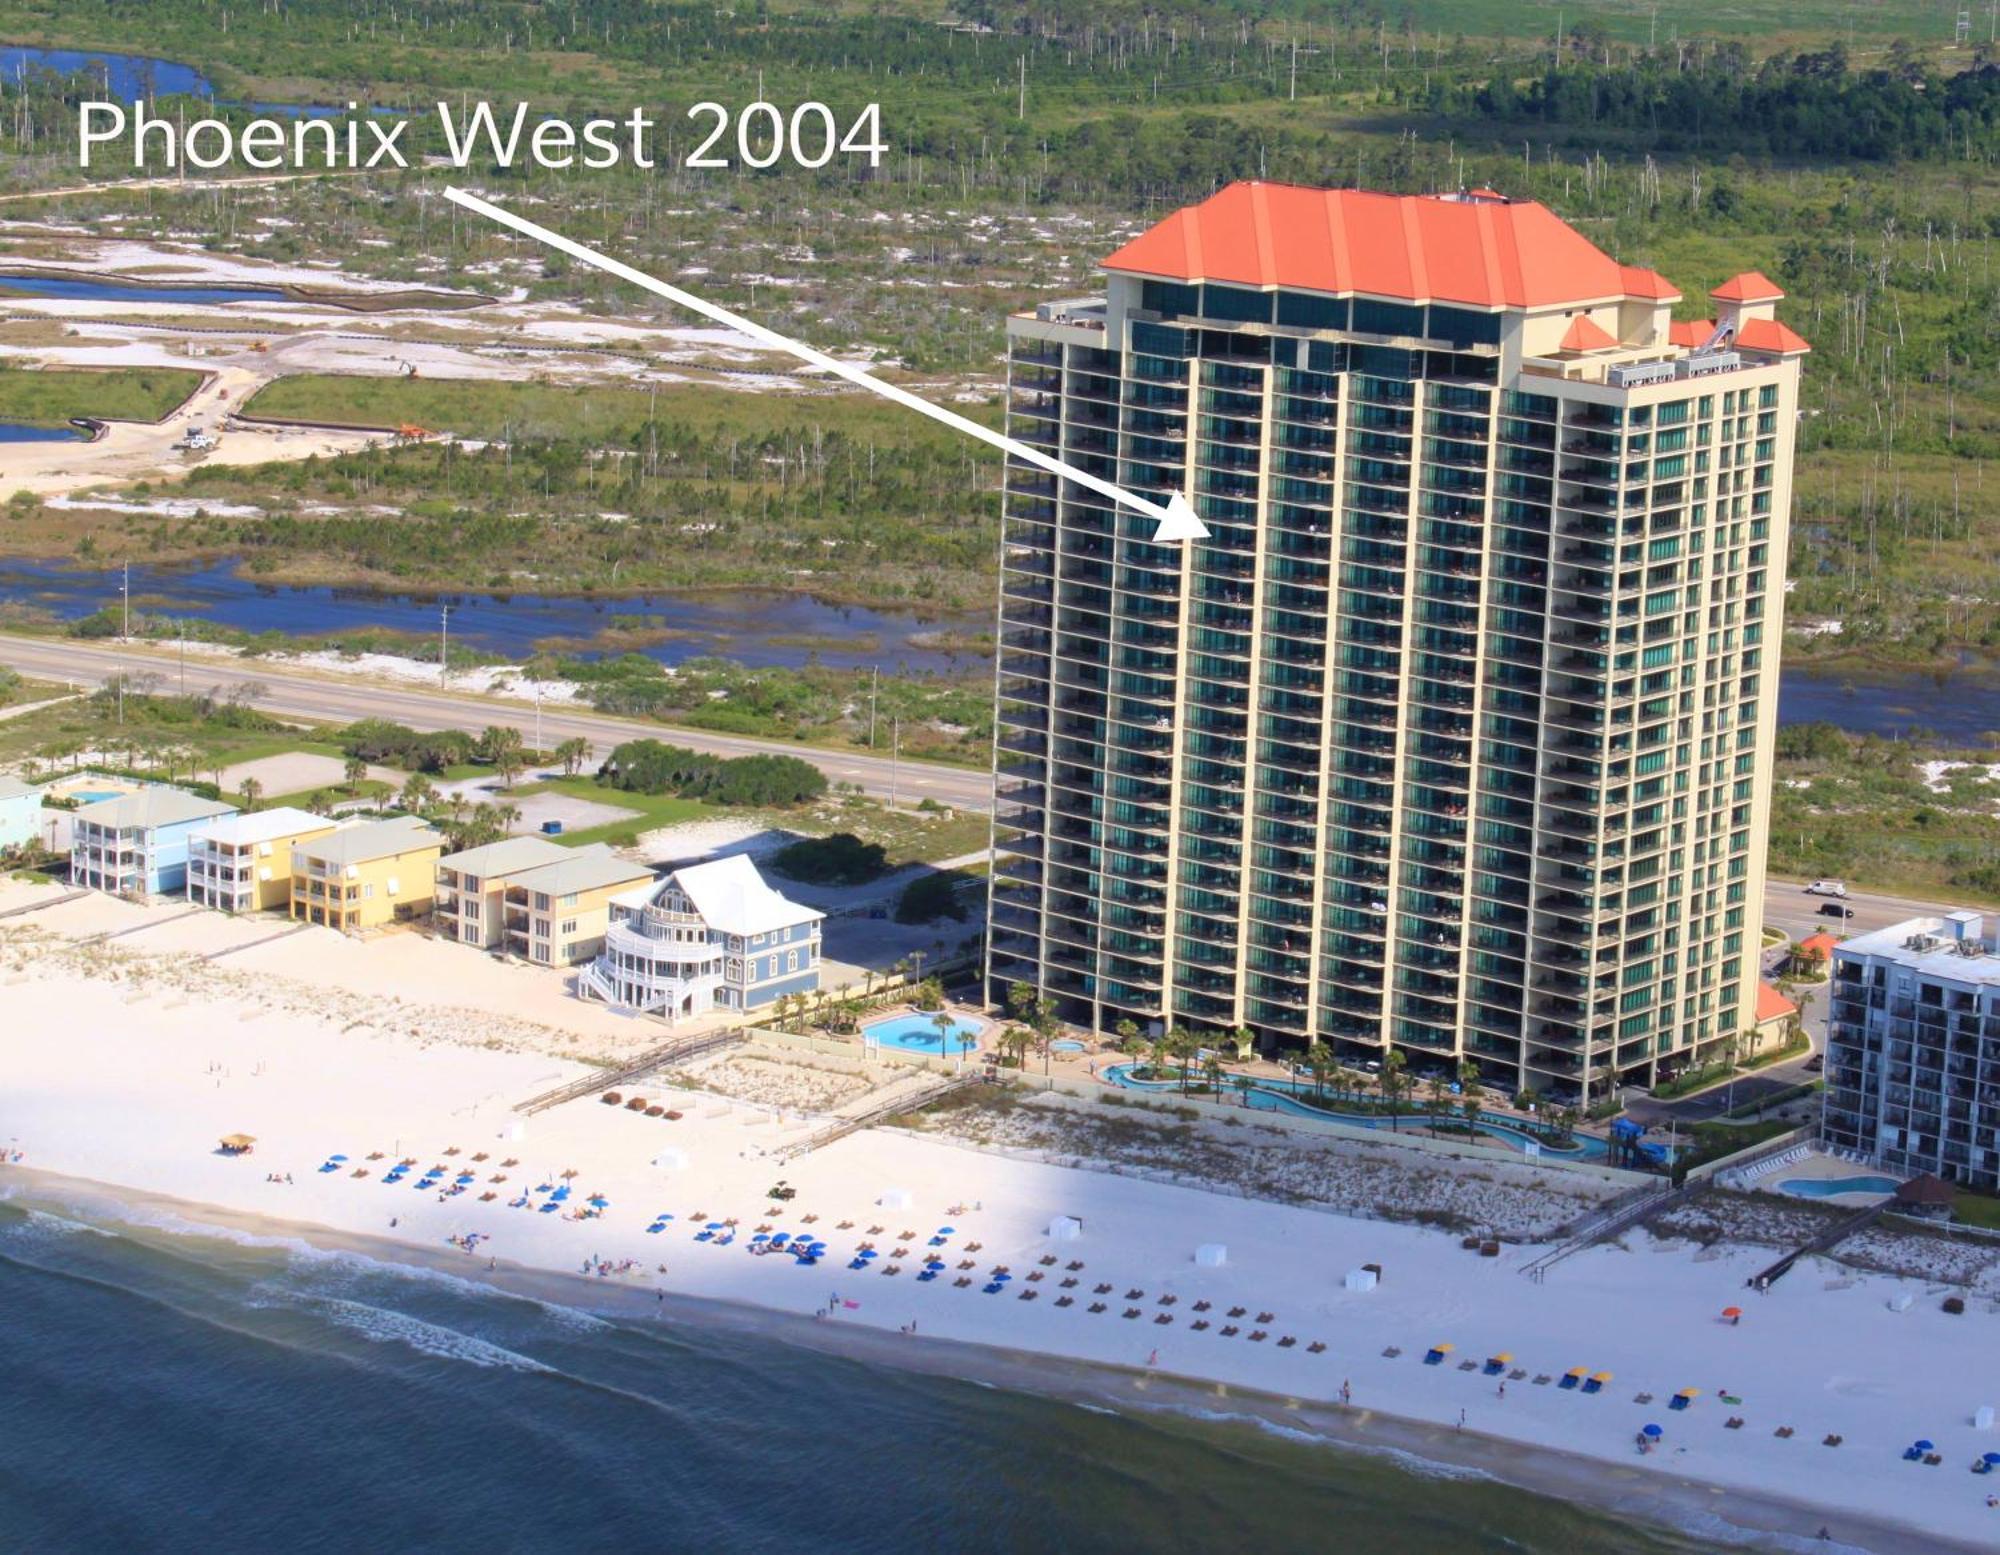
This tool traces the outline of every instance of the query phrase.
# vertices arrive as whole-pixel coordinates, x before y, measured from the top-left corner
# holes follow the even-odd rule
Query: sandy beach
[[[1970,1462],[2000,1444],[1971,1417],[1996,1396],[1993,1259],[1948,1286],[1809,1260],[1766,1296],[1744,1290],[1768,1248],[1635,1234],[1569,1259],[1538,1284],[1519,1272],[1540,1248],[1511,1242],[1484,1259],[1435,1228],[1222,1194],[888,1127],[862,1132],[780,1164],[772,1156],[858,1094],[831,1070],[785,1090],[748,1049],[677,1086],[666,1076],[638,1088],[678,1121],[583,1101],[524,1117],[514,1104],[572,1074],[613,1035],[557,1025],[552,1004],[472,996],[419,952],[490,962],[425,940],[352,945],[315,930],[204,962],[194,947],[148,944],[152,933],[197,934],[207,917],[87,946],[135,908],[90,899],[0,920],[0,1147],[22,1153],[13,1192],[56,1193],[45,1172],[119,1189],[133,1216],[163,1225],[162,1195],[188,1220],[356,1245],[480,1278],[546,1281],[553,1300],[634,1310],[700,1300],[816,1342],[872,1347],[866,1353],[1043,1391],[1085,1391],[1125,1407],[1199,1408],[1266,1416],[1296,1429],[1437,1458],[1685,1527],[1695,1518],[1877,1551],[1992,1547],[2000,1520]],[[410,983],[393,1020],[357,1016],[347,973],[336,951],[366,958],[392,946]],[[817,1265],[750,1249],[779,1232],[829,1244]],[[1571,1367],[1612,1374],[1595,1396],[1558,1386]],[[1383,1273],[1374,1291],[1344,1290],[1344,1273],[1373,1262]],[[224,1157],[216,1141],[237,1131],[257,1136],[254,1154]],[[1938,1467],[1902,1458],[1917,1437],[1937,1443]],[[1641,1457],[1634,1438],[1648,1422],[1664,1427],[1659,1449]],[[48,891],[5,885],[0,913]],[[1051,1239],[1053,1220],[1080,1221],[1074,1240]],[[1701,1390],[1687,1411],[1667,1407],[1680,1388]],[[1219,1266],[1195,1261],[1209,1244],[1227,1247]],[[1443,1365],[1425,1365],[1427,1347],[1455,1346]],[[1501,1351],[1512,1357],[1497,1378],[1480,1364]],[[1940,1310],[1948,1293],[1968,1298],[1963,1316]],[[781,1177],[797,1197],[765,1197]]]

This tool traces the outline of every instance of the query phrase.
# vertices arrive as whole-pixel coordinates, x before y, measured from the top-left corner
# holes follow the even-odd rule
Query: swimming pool
[[[1778,1186],[1785,1193],[1808,1198],[1825,1198],[1847,1194],[1892,1195],[1900,1185],[1897,1179],[1876,1175],[1860,1175],[1840,1178],[1794,1178],[1781,1181]]]
[[[1370,1129],[1391,1129],[1396,1126],[1389,1117],[1373,1114],[1345,1114],[1298,1099],[1300,1093],[1312,1090],[1308,1083],[1258,1077],[1247,1094],[1235,1093],[1253,1110],[1268,1110],[1313,1117]],[[1525,1130],[1513,1119],[1482,1112],[1477,1127],[1487,1139],[1525,1153],[1528,1144],[1536,1144],[1542,1154],[1559,1159],[1601,1159],[1609,1154],[1603,1140],[1579,1132],[1569,1148],[1557,1147]],[[1117,1065],[1100,1072],[1108,1082],[1124,1088],[1162,1092],[1178,1090],[1177,1080],[1141,1080],[1132,1073],[1137,1065]],[[1428,1131],[1427,1115],[1405,1113],[1400,1126],[1414,1134]],[[1444,1121],[1462,1123],[1462,1117],[1455,1113]]]
[[[88,805],[103,801],[126,797],[126,790],[80,790],[72,792],[65,796],[80,805]]]
[[[1049,1047],[1051,1052],[1072,1053],[1085,1052],[1086,1044],[1080,1041],[1072,1039],[1061,1039],[1050,1042]]]
[[[866,1039],[878,1045],[937,1056],[958,1056],[975,1050],[978,1046],[977,1038],[984,1028],[984,1022],[960,1018],[953,1021],[947,1046],[931,1014],[913,1013],[866,1025],[863,1029]]]

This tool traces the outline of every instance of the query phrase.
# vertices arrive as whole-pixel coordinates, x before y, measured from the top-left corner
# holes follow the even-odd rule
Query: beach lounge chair
[[[1241,1331],[1238,1327],[1231,1325],[1225,1325],[1219,1332],[1220,1337],[1234,1337]]]
[[[1432,1346],[1426,1352],[1424,1358],[1424,1364],[1434,1366],[1443,1364],[1447,1357],[1455,1347],[1449,1343],[1445,1343]],[[1239,1315],[1238,1311],[1232,1311],[1231,1317]]]
[[[1239,1306],[1230,1309],[1226,1315],[1232,1319],[1239,1319],[1246,1315],[1246,1308]]]
[[[1135,1319],[1142,1315],[1140,1309],[1135,1307],[1129,1307],[1122,1312],[1121,1316],[1125,1319],[1130,1320]]]
[[[1024,1290],[1019,1293],[1018,1299],[1025,1301],[1031,1301],[1037,1299],[1039,1293],[1033,1290]]]
[[[1267,1324],[1273,1322],[1275,1315],[1270,1312],[1260,1312],[1257,1316],[1256,1321],[1261,1324]]]
[[[1210,1326],[1209,1322],[1205,1319],[1197,1319],[1192,1322],[1191,1327],[1194,1331],[1206,1331]]]
[[[1268,1336],[1267,1332],[1263,1330],[1254,1330],[1248,1337],[1250,1342],[1263,1342]]]
[[[954,1288],[968,1288],[974,1283],[969,1277],[961,1276],[953,1281]]]
[[[1171,1314],[1162,1312],[1157,1314],[1154,1319],[1155,1325],[1168,1325],[1173,1322],[1173,1318]]]
[[[1094,1294],[1102,1296],[1110,1293],[1113,1287],[1107,1283],[1101,1283],[1094,1287]]]
[[[1091,1303],[1087,1310],[1090,1314],[1101,1314],[1107,1310],[1106,1304],[1100,1301]]]
[[[1308,1344],[1307,1353],[1315,1355],[1323,1354],[1327,1347],[1324,1342],[1315,1340]]]
[[[1074,1304],[1074,1298],[1066,1295],[1057,1297],[1054,1304],[1058,1307],[1067,1307]]]
[[[997,1294],[1004,1288],[1002,1283],[990,1281],[982,1287],[983,1293],[990,1295]]]
[[[1699,1396],[1699,1389],[1685,1388],[1678,1391],[1674,1397],[1669,1401],[1669,1409],[1681,1411],[1687,1410],[1695,1398]]]

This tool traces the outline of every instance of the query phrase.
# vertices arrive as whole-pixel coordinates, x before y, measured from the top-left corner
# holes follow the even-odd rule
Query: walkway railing
[[[518,1103],[513,1110],[529,1115],[620,1085],[632,1083],[667,1065],[678,1063],[744,1042],[745,1027],[739,1026],[675,1039],[616,1069],[598,1071]]]

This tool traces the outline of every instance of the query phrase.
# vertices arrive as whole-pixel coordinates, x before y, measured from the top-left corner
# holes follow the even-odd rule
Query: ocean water
[[[1166,1412],[1127,1414],[850,1359],[718,1322],[608,1318],[365,1257],[128,1225],[0,1203],[0,1549],[19,1552],[430,1551],[954,1551],[1565,1552],[1682,1555],[1717,1544],[1646,1529],[1485,1478],[1327,1446],[1235,1421]]]

